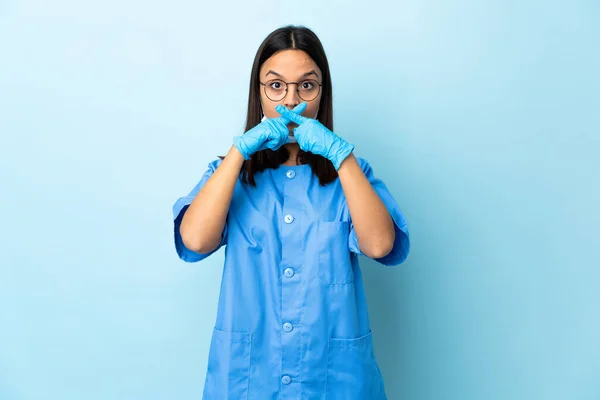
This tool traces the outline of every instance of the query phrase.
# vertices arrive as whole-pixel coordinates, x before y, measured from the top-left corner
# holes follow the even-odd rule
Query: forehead
[[[260,76],[263,77],[270,69],[280,74],[287,79],[294,79],[311,70],[315,70],[319,76],[320,79],[321,75],[321,71],[311,57],[305,52],[301,50],[288,50],[290,49],[280,51],[274,54],[263,63],[260,70]],[[269,77],[276,77],[270,74]]]

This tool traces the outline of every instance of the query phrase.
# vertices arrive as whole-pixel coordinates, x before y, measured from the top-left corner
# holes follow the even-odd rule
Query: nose
[[[287,90],[286,94],[284,98],[284,104],[288,109],[292,109],[298,105],[299,103],[300,105],[300,99],[297,92],[297,83],[291,83],[287,85]]]

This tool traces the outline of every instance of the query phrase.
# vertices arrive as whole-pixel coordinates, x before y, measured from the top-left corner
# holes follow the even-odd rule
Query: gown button
[[[291,268],[286,268],[284,271],[284,275],[288,278],[289,278],[293,277],[295,273],[293,269]]]

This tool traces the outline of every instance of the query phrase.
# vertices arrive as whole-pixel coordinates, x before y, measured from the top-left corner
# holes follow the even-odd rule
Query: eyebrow
[[[303,74],[300,78],[303,78],[307,76],[312,74],[316,76],[318,79],[318,75],[314,69],[310,71]],[[270,70],[266,73],[265,77],[270,74],[276,75],[277,76],[281,78],[283,78],[284,77],[280,74],[272,70]]]

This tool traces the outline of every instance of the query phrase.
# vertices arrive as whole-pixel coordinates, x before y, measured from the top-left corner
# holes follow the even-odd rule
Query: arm
[[[181,222],[180,231],[181,239],[187,248],[198,253],[208,253],[216,249],[221,241],[221,237],[237,180],[245,158],[233,145],[225,158],[196,196],[185,213]]]
[[[175,245],[180,258],[190,262],[198,261],[205,258],[226,242],[227,234],[227,216],[243,163],[258,151],[269,149],[276,150],[289,141],[288,118],[278,117],[264,120],[243,134],[233,138],[233,145],[225,158],[216,163],[209,164],[209,170],[205,172],[200,182],[188,196],[178,199],[173,208],[175,229],[174,234]],[[306,103],[301,103],[293,110],[292,114],[301,113],[306,107]]]
[[[353,252],[359,252],[386,265],[397,265],[404,261],[409,251],[409,241],[406,221],[398,206],[382,181],[374,177],[372,171],[367,165],[364,172],[353,153],[354,145],[347,142],[327,128],[317,120],[304,117],[292,112],[280,104],[275,107],[282,116],[300,125],[294,131],[295,137],[301,149],[324,157],[330,160],[338,173],[353,224],[350,237],[350,245]]]
[[[375,191],[363,172],[354,155],[350,154],[341,164],[338,173],[358,239],[360,250],[367,256],[371,258],[383,258],[391,252],[395,239],[395,232],[392,218],[386,207]]]

